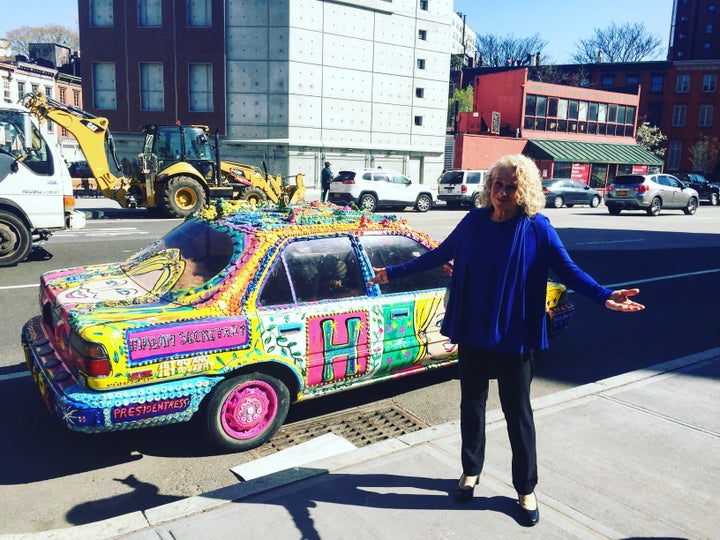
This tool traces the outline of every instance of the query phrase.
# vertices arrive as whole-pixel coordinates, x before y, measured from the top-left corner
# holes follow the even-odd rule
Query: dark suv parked
[[[711,182],[701,175],[696,173],[676,173],[676,175],[682,183],[694,189],[698,192],[701,201],[707,201],[713,206],[717,206],[720,202],[720,184]]]

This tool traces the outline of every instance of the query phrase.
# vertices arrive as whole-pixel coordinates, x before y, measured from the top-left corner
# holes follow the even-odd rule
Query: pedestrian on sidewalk
[[[331,168],[331,163],[327,161],[324,163],[324,167],[321,172],[321,201],[325,203],[328,190],[333,179],[333,174]]]
[[[461,459],[463,471],[453,495],[456,502],[462,503],[471,501],[483,467],[485,452],[485,413],[490,379],[497,379],[499,394],[512,450],[512,482],[518,494],[520,522],[529,527],[539,521],[539,511],[534,491],[537,483],[536,437],[530,394],[536,351],[548,348],[545,324],[545,305],[549,268],[569,287],[611,310],[635,313],[645,307],[631,299],[640,289],[611,290],[601,286],[571,260],[557,233],[545,216],[539,213],[546,203],[539,171],[533,161],[522,155],[507,155],[497,161],[486,176],[481,198],[481,207],[472,209],[438,247],[404,264],[374,269],[375,275],[368,285],[378,284],[453,262],[453,273],[441,333],[458,345],[461,392]]]

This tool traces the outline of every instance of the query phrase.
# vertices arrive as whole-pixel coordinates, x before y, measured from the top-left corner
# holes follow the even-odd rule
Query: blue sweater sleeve
[[[603,305],[613,291],[600,285],[588,274],[578,267],[576,263],[571,259],[554,228],[548,223],[547,230],[547,234],[549,245],[550,266],[562,282],[567,286],[575,291],[580,293],[597,303]]]

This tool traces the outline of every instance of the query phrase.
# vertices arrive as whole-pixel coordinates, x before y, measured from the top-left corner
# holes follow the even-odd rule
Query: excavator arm
[[[100,189],[105,197],[117,201],[123,207],[128,207],[126,196],[130,180],[124,177],[116,177],[110,170],[105,148],[109,149],[118,170],[120,167],[115,152],[112,137],[108,130],[108,119],[101,117],[97,117],[75,107],[63,103],[50,98],[40,91],[25,95],[20,102],[35,115],[40,123],[50,120],[56,123],[73,135],[76,139],[82,151]]]

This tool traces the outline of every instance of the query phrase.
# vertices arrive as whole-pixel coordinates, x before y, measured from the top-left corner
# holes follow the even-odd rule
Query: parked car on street
[[[621,175],[614,178],[605,193],[605,203],[611,215],[619,215],[622,210],[645,210],[650,216],[657,216],[663,208],[672,209],[682,209],[686,215],[695,215],[699,202],[698,191],[686,186],[675,177],[664,173],[649,174]]]
[[[436,202],[434,187],[414,182],[405,176],[392,170],[366,168],[340,171],[333,179],[328,192],[328,201],[340,205],[355,205],[361,209],[372,212],[379,208],[395,208],[401,210],[408,206],[412,206],[416,211],[425,212],[432,208]]]
[[[700,201],[707,201],[713,206],[717,206],[720,202],[720,184],[711,182],[701,175],[696,173],[683,173],[681,172],[676,175],[682,183],[694,189],[698,192]]]
[[[251,207],[249,202],[217,202],[123,262],[52,271],[41,276],[40,314],[26,323],[21,334],[27,363],[48,408],[69,429],[85,432],[104,432],[177,423],[197,417],[198,425],[212,443],[223,450],[240,451],[255,448],[269,439],[283,423],[291,403],[398,377],[419,373],[456,362],[457,348],[438,332],[445,312],[444,297],[453,270],[447,266],[367,288],[373,269],[410,260],[437,245],[428,236],[393,216],[376,215],[319,203],[281,209]],[[547,282],[546,329],[551,336],[565,330],[574,311],[562,284]]]
[[[447,206],[451,208],[456,208],[462,205],[468,206],[479,207],[479,202],[480,194],[483,188],[485,177],[487,171],[483,170],[449,170],[442,175],[438,183],[438,199],[446,202]]]
[[[547,206],[556,208],[560,208],[564,206],[571,207],[577,204],[587,204],[594,208],[599,206],[602,199],[600,192],[592,188],[586,183],[567,178],[553,178],[542,181],[542,188],[547,200]]]

